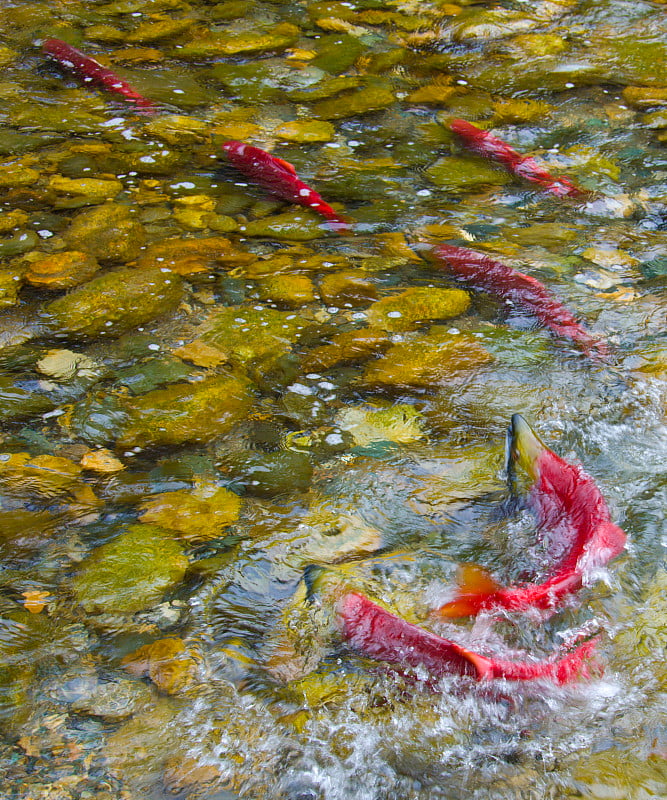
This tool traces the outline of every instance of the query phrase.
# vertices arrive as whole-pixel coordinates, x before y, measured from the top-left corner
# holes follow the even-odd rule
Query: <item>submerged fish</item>
[[[322,199],[320,195],[300,180],[293,165],[257,147],[237,141],[229,141],[221,146],[230,163],[240,172],[262,188],[282,199],[315,210],[331,223],[336,230],[341,231],[349,228],[349,224],[344,218]]]
[[[498,678],[515,681],[546,679],[562,684],[587,674],[586,663],[593,653],[595,643],[592,639],[560,658],[546,661],[517,662],[487,657],[471,651],[452,641],[434,634],[391,613],[360,593],[350,592],[342,596],[336,606],[339,632],[347,645],[363,656],[402,667],[424,667],[433,678],[451,674],[471,677],[477,680],[487,680]]]
[[[153,102],[143,96],[135,90],[125,81],[109,69],[103,66],[98,62],[65,42],[55,38],[48,38],[42,44],[42,48],[45,53],[84,82],[99,86],[126,99],[145,111],[156,110]]]
[[[450,128],[458,137],[468,150],[476,154],[498,162],[504,166],[511,174],[537,184],[544,190],[560,197],[583,197],[586,193],[565,177],[556,178],[541,166],[530,156],[523,156],[502,140],[464,120],[455,119],[450,122]]]
[[[475,566],[465,567],[461,570],[457,597],[434,612],[437,616],[449,618],[473,615],[486,610],[499,609],[522,611],[532,608],[552,611],[567,596],[578,590],[598,570],[623,551],[626,541],[626,533],[611,521],[607,505],[594,481],[580,466],[568,463],[544,445],[521,416],[516,413],[512,418],[509,434],[508,473],[512,482],[516,485],[518,470],[524,471],[531,483],[527,493],[527,504],[537,517],[539,529],[547,531],[549,536],[549,554],[552,564],[548,578],[543,583],[531,583],[502,587],[484,570]]]
[[[454,276],[472,286],[488,292],[525,309],[556,334],[579,344],[587,354],[602,357],[607,356],[607,348],[605,343],[597,339],[584,329],[573,314],[559,301],[538,280],[484,254],[462,247],[440,243],[430,251],[429,255],[437,264],[444,265]]]

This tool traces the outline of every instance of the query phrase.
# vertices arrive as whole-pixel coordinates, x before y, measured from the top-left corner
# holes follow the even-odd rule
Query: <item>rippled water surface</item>
[[[278,2],[178,0],[5,0],[0,11],[0,519],[0,767],[4,796],[24,800],[263,798],[286,800],[558,799],[635,800],[667,797],[665,501],[667,323],[667,8],[663,2],[553,0],[549,2]],[[451,597],[459,563],[481,563],[500,581],[538,580],[550,570],[530,513],[512,501],[505,473],[505,433],[514,413],[521,413],[549,447],[591,474],[628,539],[627,549],[554,615],[505,614],[442,622],[429,613]],[[559,687],[547,681],[473,683],[466,678],[397,670],[352,653],[334,632],[330,592],[305,598],[304,569],[321,564],[402,616],[485,655],[524,661],[546,659],[587,635],[599,636],[589,675]],[[458,283],[427,256],[437,242],[473,248],[539,279],[611,350],[607,361],[542,328],[524,309]],[[225,163],[220,146],[229,139],[252,143],[289,162],[351,225],[338,233],[311,211],[269,196]],[[558,198],[465,151],[448,127],[454,117],[470,120],[586,191],[579,199]],[[84,81],[42,52],[45,39],[62,39],[111,68],[156,105],[146,109]]]

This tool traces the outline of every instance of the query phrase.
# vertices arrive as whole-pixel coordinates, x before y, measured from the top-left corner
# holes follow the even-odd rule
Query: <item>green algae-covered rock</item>
[[[299,143],[329,142],[333,140],[335,136],[335,130],[332,124],[325,121],[309,120],[295,120],[293,121],[284,123],[275,129],[274,133],[278,138]]]
[[[182,579],[188,566],[188,560],[179,544],[173,540],[172,534],[154,525],[137,524],[129,526],[114,539],[98,547],[83,561],[77,574],[72,581],[72,588],[77,600],[88,613],[135,613],[158,603],[166,591],[178,585]]]
[[[179,532],[180,537],[188,541],[203,541],[221,536],[225,528],[237,520],[242,502],[237,495],[227,489],[206,483],[201,483],[192,491],[184,491],[166,492],[155,496],[141,505],[142,514],[140,518],[142,522],[155,524]]]
[[[370,363],[367,367],[361,379],[362,384],[370,387],[381,386],[397,388],[416,388],[431,389],[442,385],[453,379],[466,376],[493,359],[490,353],[474,338],[465,334],[452,334],[440,329],[434,329],[426,335],[395,344],[384,354],[383,358]]]
[[[307,371],[327,370],[340,365],[365,360],[387,350],[391,345],[391,341],[387,333],[383,331],[378,331],[368,328],[360,328],[335,334],[330,343],[319,346],[304,355],[302,362],[302,368]]]
[[[369,325],[386,331],[397,332],[413,330],[422,322],[456,317],[464,313],[470,305],[470,298],[467,292],[459,289],[443,289],[431,287],[412,287],[396,295],[379,300],[370,306],[367,313]]]
[[[245,380],[228,374],[220,374],[195,383],[176,384],[133,398],[122,405],[126,418],[116,442],[117,446],[125,448],[137,447],[168,446],[191,442],[208,442],[225,433],[248,412],[251,402],[249,387]],[[112,441],[117,431],[109,430],[108,435]]]
[[[36,381],[27,382],[14,375],[0,375],[0,421],[8,421],[14,419],[22,419],[47,412],[53,409],[57,403],[57,399]]]
[[[156,136],[171,145],[185,145],[198,142],[205,141],[208,128],[207,124],[193,117],[172,114],[159,117],[146,124],[144,130],[152,135]]]
[[[415,407],[407,404],[388,405],[382,406],[353,406],[344,408],[336,415],[335,422],[340,429],[348,432],[352,435],[355,445],[363,447],[377,441],[385,441],[399,443],[408,443],[416,441],[424,437],[421,415]]]
[[[15,270],[9,269],[0,269],[0,309],[15,305],[18,301],[18,293],[21,286],[21,274]]]
[[[105,205],[81,212],[73,220],[69,227],[63,232],[63,236],[73,250],[81,250],[103,261],[112,261],[123,262],[130,261],[138,255],[145,240],[145,234],[142,226],[134,216],[130,207],[118,204],[105,204]]]
[[[333,34],[323,36],[318,40],[317,55],[312,61],[312,65],[335,75],[339,75],[353,65],[357,58],[366,52],[367,48],[357,37],[347,34]]]
[[[327,76],[322,79],[304,88],[298,88],[288,91],[288,98],[294,102],[303,103],[311,103],[328,98],[332,97],[344,91],[357,88],[361,84],[361,79],[356,76],[341,76],[331,77]],[[320,125],[324,123],[317,123]]]
[[[369,279],[365,272],[357,270],[348,270],[333,273],[324,277],[320,283],[320,295],[324,303],[339,306],[362,306],[377,299],[377,287]]]
[[[588,800],[647,800],[664,796],[664,788],[667,784],[667,760],[657,754],[643,757],[635,752],[613,748],[583,756],[575,763],[572,775],[574,782],[574,793],[570,797],[584,797]]]
[[[190,29],[195,22],[191,19],[163,19],[155,22],[143,22],[136,28],[128,33],[124,39],[129,43],[137,43],[141,44],[154,42],[180,35]]]
[[[308,276],[298,275],[279,275],[270,276],[259,281],[259,295],[262,300],[272,301],[280,306],[295,308],[314,301],[315,289],[313,282]]]
[[[504,185],[513,182],[511,177],[505,170],[497,169],[481,159],[453,156],[441,158],[425,171],[426,176],[436,185],[443,190],[451,192],[464,192],[478,189],[489,186]]]
[[[517,412],[525,415],[530,419],[540,419],[554,400],[536,391],[527,392],[525,383],[495,377],[481,382],[472,381],[463,386],[459,385],[451,389],[444,387],[434,399],[432,405],[423,412],[430,427],[439,432],[462,431],[468,437],[474,437],[486,440],[496,434],[502,437],[512,415]]]
[[[48,326],[53,332],[82,337],[117,336],[160,315],[174,310],[182,298],[183,288],[179,275],[157,269],[148,270],[120,269],[100,276],[47,304],[44,309]]]
[[[334,119],[339,119],[378,111],[393,105],[395,101],[394,95],[389,89],[382,86],[370,86],[351,92],[347,92],[330,99],[319,101],[313,105],[312,112],[315,117],[325,120]]]
[[[173,53],[179,58],[194,59],[267,52],[274,51],[282,51],[296,42],[300,34],[299,28],[289,23],[282,23],[270,30],[258,31],[234,32],[221,31],[213,32],[207,36],[196,38]]]
[[[278,452],[240,451],[224,454],[217,467],[236,484],[238,483],[249,494],[268,497],[280,494],[306,490],[311,483],[313,472],[313,468],[310,456],[306,453],[287,450]]]
[[[300,209],[251,221],[240,226],[238,230],[246,236],[298,241],[308,241],[321,238],[328,233],[322,217],[314,212],[306,209]]]
[[[307,324],[306,320],[298,315],[272,309],[257,309],[236,306],[223,309],[217,312],[199,329],[198,334],[203,341],[227,353],[232,361],[242,365],[269,356],[276,357],[289,352],[298,339],[300,332]]]
[[[239,250],[226,237],[213,236],[189,239],[181,237],[166,238],[148,245],[137,260],[137,267],[141,269],[156,268],[167,268],[180,275],[188,275],[232,268],[254,262],[256,258],[253,254]]]
[[[68,289],[87,281],[99,270],[99,265],[95,257],[83,252],[69,250],[51,254],[35,252],[26,257],[25,261],[29,263],[25,278],[27,282],[34,286],[48,290],[55,290]]]
[[[54,175],[49,179],[48,190],[55,195],[54,208],[76,208],[86,205],[98,205],[117,196],[124,189],[120,180],[87,178],[75,179],[60,175]]]

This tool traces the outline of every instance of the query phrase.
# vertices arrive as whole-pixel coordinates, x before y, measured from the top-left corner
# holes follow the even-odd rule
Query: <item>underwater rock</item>
[[[272,301],[278,305],[294,308],[313,302],[315,298],[315,288],[312,280],[308,276],[294,275],[279,275],[277,276],[270,276],[260,280],[258,284],[260,298],[265,301]]]
[[[149,121],[144,128],[145,131],[173,146],[183,146],[195,143],[206,141],[207,137],[208,125],[197,118],[173,114],[163,116]]]
[[[26,282],[43,289],[52,290],[68,289],[86,282],[92,278],[99,269],[99,265],[95,257],[85,252],[69,250],[48,255],[36,251],[24,259],[30,263],[25,275]]]
[[[21,286],[21,272],[9,269],[0,269],[0,309],[15,306],[18,302],[18,297]]]
[[[177,383],[127,400],[120,405],[126,416],[125,420],[120,426],[110,418],[112,426],[107,432],[110,442],[116,437],[116,446],[123,448],[170,446],[191,442],[208,442],[226,433],[232,426],[245,417],[252,401],[249,385],[244,379],[230,374],[222,374],[191,383]]]
[[[60,175],[55,175],[50,178],[47,186],[49,191],[55,194],[55,199],[53,204],[55,208],[76,208],[87,205],[99,205],[116,197],[123,189],[123,185],[119,180],[87,178],[79,179],[74,179]]]
[[[425,335],[392,345],[382,358],[369,364],[360,380],[361,384],[368,387],[391,387],[395,389],[433,389],[445,384],[449,381],[466,376],[492,360],[491,354],[474,338],[465,334],[454,334],[435,328]]]
[[[179,19],[162,19],[155,22],[142,22],[134,29],[125,35],[124,40],[133,44],[137,43],[140,44],[155,42],[165,39],[175,37],[190,30],[194,24],[194,20],[187,18]]]
[[[188,560],[179,544],[174,541],[170,532],[153,525],[135,524],[127,527],[114,539],[94,549],[82,563],[72,582],[72,589],[77,600],[88,613],[134,613],[157,604],[167,591],[180,583],[188,566]]]
[[[33,501],[54,503],[56,499],[92,506],[98,505],[99,501],[90,486],[81,479],[82,467],[66,458],[44,454],[33,457],[28,453],[0,453],[0,486],[4,492],[14,497],[27,498]]]
[[[222,268],[226,270],[251,263],[257,259],[253,254],[239,250],[233,246],[229,239],[217,236],[201,238],[186,238],[176,237],[149,244],[137,260],[137,267],[142,270],[149,269],[168,269],[180,275],[215,272]]]
[[[212,31],[205,35],[200,36],[175,50],[173,54],[176,58],[185,59],[217,58],[221,56],[229,56],[243,54],[253,54],[274,51],[282,51],[294,44],[300,35],[300,31],[296,26],[289,23],[281,23],[270,30],[260,31],[231,32],[223,31]]]
[[[65,295],[47,304],[44,308],[46,325],[56,334],[77,337],[117,336],[160,315],[173,311],[182,299],[183,289],[179,275],[157,269],[118,269],[95,278]]]
[[[250,221],[240,226],[239,230],[246,236],[268,238],[281,240],[308,241],[326,236],[329,230],[319,214],[305,209],[299,209]]]
[[[143,227],[134,217],[131,207],[118,204],[106,204],[79,213],[62,235],[73,250],[81,250],[104,262],[127,262],[137,257],[145,241],[145,233]]]
[[[335,335],[329,344],[319,346],[304,355],[302,359],[302,366],[305,371],[327,370],[340,365],[364,360],[387,350],[392,344],[387,332],[374,330],[369,328],[361,328],[342,332]]]
[[[106,368],[96,362],[87,355],[64,349],[50,350],[35,364],[36,370],[42,374],[59,381],[68,382],[78,378],[85,383],[93,383],[105,374]]]
[[[506,171],[495,168],[478,159],[454,156],[442,157],[424,172],[429,180],[443,190],[455,193],[471,191],[490,186],[502,186],[512,182],[512,178]]]
[[[345,407],[336,414],[335,423],[341,430],[349,432],[352,436],[355,445],[363,447],[374,442],[383,441],[399,443],[409,443],[424,438],[423,421],[422,415],[414,406],[406,404],[386,404],[382,406],[370,405]]]
[[[70,707],[74,713],[97,717],[109,722],[117,722],[137,714],[151,704],[154,695],[147,686],[137,682],[115,678],[107,681],[94,679],[88,682],[91,685],[71,702]]]
[[[141,504],[140,509],[142,513],[139,518],[142,522],[155,524],[162,527],[179,532],[179,537],[187,542],[204,541],[221,537],[225,528],[238,519],[242,501],[235,493],[214,484],[200,483],[191,491],[166,492],[155,496]]]
[[[124,657],[120,663],[125,670],[136,677],[149,677],[158,689],[165,694],[174,695],[186,690],[193,684],[197,674],[198,662],[189,652],[185,643],[182,639],[175,637],[167,637],[141,647]]]
[[[206,343],[228,354],[232,363],[243,365],[268,357],[275,360],[285,353],[289,353],[308,323],[305,319],[295,314],[268,308],[262,309],[236,306],[225,308],[215,312],[197,331],[198,337]]]
[[[382,86],[369,86],[350,92],[345,92],[333,98],[316,102],[311,109],[314,117],[325,120],[345,118],[375,112],[386,108],[394,104],[395,100],[394,94],[389,89]]]
[[[296,451],[287,450],[274,452],[248,451],[235,451],[224,453],[216,464],[217,468],[231,479],[233,485],[238,485],[249,494],[264,497],[271,497],[276,495],[298,491],[305,491],[310,485],[313,473],[313,466],[309,454]]]
[[[228,354],[220,349],[207,344],[197,339],[173,350],[172,354],[185,361],[207,369],[211,369],[225,363],[229,360]]]
[[[372,304],[367,311],[369,326],[392,332],[412,331],[422,323],[461,316],[470,306],[470,297],[466,291],[459,289],[442,289],[431,287],[411,287],[399,294],[383,298]]]
[[[308,120],[296,120],[284,123],[275,129],[274,135],[283,140],[299,143],[306,143],[329,142],[333,140],[335,136],[335,131],[334,126],[329,123],[324,121]]]
[[[37,381],[27,381],[13,375],[0,375],[0,421],[26,418],[45,413],[53,409],[58,402],[53,393]]]
[[[346,307],[363,306],[377,299],[377,286],[369,280],[365,272],[357,270],[346,270],[326,275],[321,279],[319,289],[321,298],[325,304]]]
[[[125,469],[125,465],[110,451],[104,448],[84,453],[81,458],[80,464],[83,469],[98,473],[105,475],[110,474],[114,474]]]

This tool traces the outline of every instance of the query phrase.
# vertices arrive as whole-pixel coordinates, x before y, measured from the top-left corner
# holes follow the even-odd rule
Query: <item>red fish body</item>
[[[515,681],[546,679],[562,684],[587,674],[586,663],[594,651],[594,641],[587,642],[560,659],[534,662],[516,662],[486,657],[468,650],[454,642],[427,631],[392,614],[361,593],[351,592],[344,595],[337,603],[338,626],[342,638],[353,650],[366,657],[402,667],[424,667],[434,678],[452,674],[471,677],[477,680],[500,678]]]
[[[113,72],[95,60],[63,41],[51,37],[42,43],[42,48],[45,53],[84,82],[91,83],[108,91],[119,95],[146,111],[155,109],[153,102],[141,95],[126,82]]]
[[[559,336],[572,340],[581,346],[586,353],[601,356],[606,355],[606,346],[585,330],[570,311],[551,294],[544,285],[534,278],[491,258],[486,255],[466,248],[445,244],[441,244],[433,248],[432,255],[436,261],[445,265],[457,278],[525,309],[533,315],[543,324]]]
[[[459,119],[455,119],[450,122],[450,129],[456,134],[467,149],[476,154],[501,163],[510,173],[528,181],[538,184],[544,190],[561,197],[579,197],[585,195],[584,191],[579,188],[566,178],[562,177],[556,178],[543,168],[531,157],[523,156],[502,140],[466,121]]]
[[[592,478],[580,467],[566,462],[543,444],[520,415],[515,414],[510,429],[510,474],[517,465],[522,465],[533,481],[527,493],[527,504],[536,515],[539,528],[548,532],[552,574],[544,582],[506,587],[499,586],[481,568],[469,567],[462,570],[457,598],[436,610],[438,615],[450,618],[477,614],[481,611],[495,609],[522,611],[532,608],[552,610],[568,595],[577,591],[592,574],[622,552],[626,541],[625,532],[613,523],[606,503]]]
[[[269,192],[284,200],[315,210],[329,221],[335,224],[337,230],[350,227],[348,222],[322,199],[320,195],[299,179],[293,166],[287,162],[270,154],[262,149],[237,141],[229,141],[221,146],[228,160],[235,168],[249,179]]]

